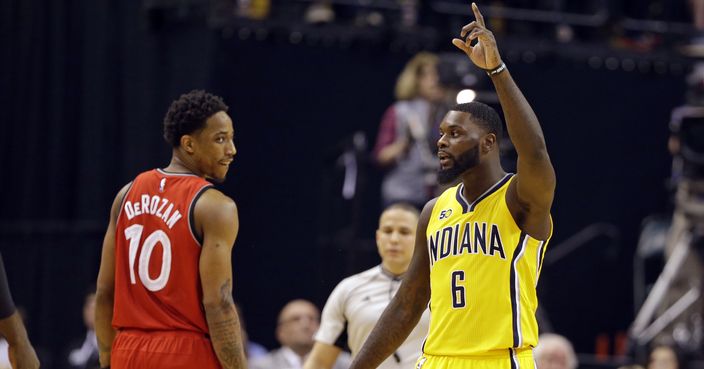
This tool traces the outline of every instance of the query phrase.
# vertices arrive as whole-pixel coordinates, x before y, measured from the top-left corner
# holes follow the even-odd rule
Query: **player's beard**
[[[206,175],[206,178],[210,181],[216,184],[222,184],[225,182],[227,173],[222,177],[221,178],[214,175]]]
[[[437,180],[439,184],[447,184],[452,182],[459,176],[468,170],[476,166],[479,162],[479,145],[474,146],[476,147],[467,150],[456,157],[451,156],[452,164],[449,168],[438,170]]]

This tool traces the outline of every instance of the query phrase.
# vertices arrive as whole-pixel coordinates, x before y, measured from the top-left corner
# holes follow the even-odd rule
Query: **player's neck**
[[[195,170],[195,166],[190,164],[185,160],[180,157],[176,151],[174,151],[170,162],[168,166],[163,169],[167,172],[178,173],[188,173],[193,174],[199,176],[204,176],[199,171]]]
[[[381,267],[383,272],[393,278],[397,278],[403,275],[406,271],[408,267],[407,265],[404,269],[404,267],[392,265],[387,264],[382,262],[382,263]]]
[[[306,345],[293,345],[291,346],[285,346],[289,349],[295,354],[300,357],[302,361],[305,361],[305,359],[312,349],[312,346]]]
[[[487,165],[479,165],[469,170],[462,175],[462,181],[464,185],[464,189],[463,194],[467,201],[472,202],[500,180],[506,175],[506,173],[501,166],[500,163],[487,163]]]

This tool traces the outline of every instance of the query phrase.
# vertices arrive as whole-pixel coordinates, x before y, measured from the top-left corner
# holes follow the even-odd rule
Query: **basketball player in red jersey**
[[[187,369],[241,369],[246,368],[240,325],[232,296],[232,276],[231,253],[239,226],[236,204],[231,199],[212,187],[207,180],[223,181],[236,151],[233,141],[233,125],[221,98],[202,91],[192,91],[173,102],[164,119],[164,137],[173,147],[172,160],[166,168],[150,170],[141,174],[119,191],[113,203],[108,227],[104,240],[97,288],[95,321],[102,368]]]

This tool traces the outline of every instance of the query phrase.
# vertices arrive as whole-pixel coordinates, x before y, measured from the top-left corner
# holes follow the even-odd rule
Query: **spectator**
[[[276,337],[282,347],[272,351],[266,355],[250,362],[250,369],[301,369],[305,359],[312,349],[314,342],[313,337],[319,326],[320,313],[317,307],[307,300],[297,299],[286,304],[279,314],[276,332]],[[345,369],[349,366],[350,360],[349,354],[344,354],[339,357],[333,369]]]
[[[572,344],[563,336],[556,334],[543,334],[539,336],[538,345],[535,349],[534,353],[537,367],[541,369],[577,369],[578,363]]]
[[[680,369],[679,358],[677,352],[673,346],[665,345],[656,345],[651,351],[649,357],[647,369]]]
[[[395,202],[408,202],[421,209],[426,201],[433,197],[436,184],[435,176],[438,166],[435,143],[439,137],[438,132],[439,123],[447,110],[443,103],[445,93],[439,82],[437,67],[439,57],[426,52],[420,52],[409,61],[398,78],[395,91],[397,100],[385,113],[380,126],[374,151],[374,157],[379,166],[386,171],[382,185],[382,206],[386,207]]]

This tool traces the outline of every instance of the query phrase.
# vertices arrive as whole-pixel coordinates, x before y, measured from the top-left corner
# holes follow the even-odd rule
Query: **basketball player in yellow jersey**
[[[480,103],[459,104],[444,117],[440,126],[441,136],[437,143],[440,162],[439,181],[450,182],[459,176],[462,181],[425,205],[417,229],[414,255],[401,287],[354,360],[350,369],[372,369],[389,356],[411,331],[428,303],[431,311],[430,328],[422,353],[416,364],[415,369],[536,369],[531,350],[537,345],[538,329],[535,317],[537,302],[535,290],[546,245],[552,233],[550,212],[555,186],[555,176],[538,120],[501,59],[494,36],[486,27],[479,9],[471,4],[476,20],[463,27],[460,38],[451,42],[464,52],[476,66],[487,71],[496,89],[506,120],[508,131],[518,154],[517,174],[506,173],[501,167],[499,157],[500,118],[492,108]]]

